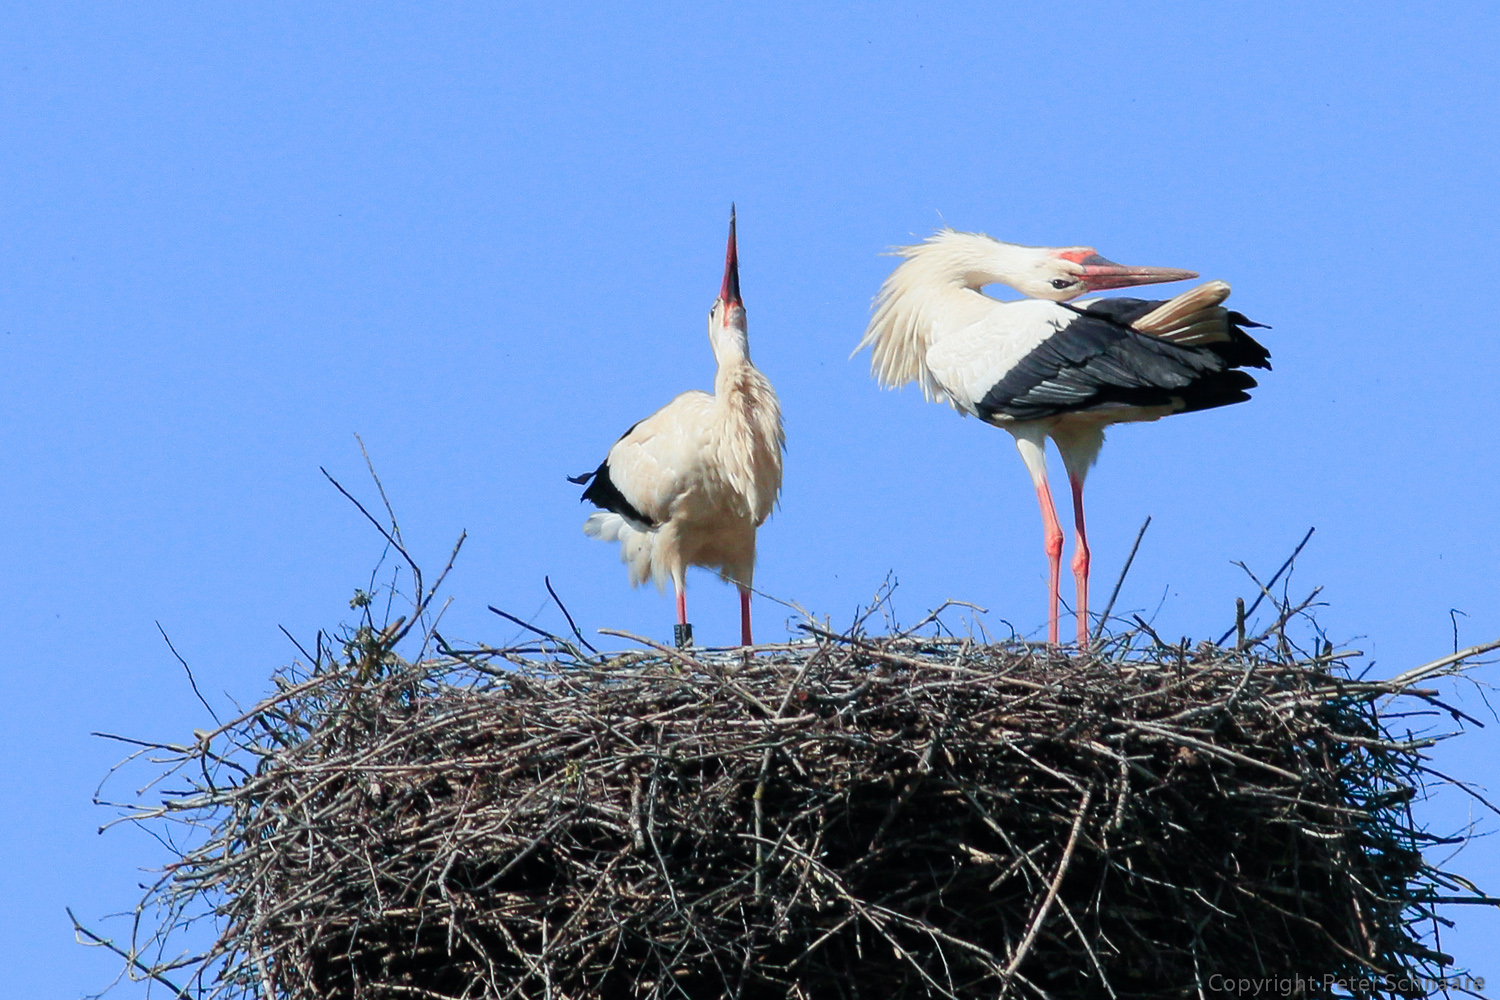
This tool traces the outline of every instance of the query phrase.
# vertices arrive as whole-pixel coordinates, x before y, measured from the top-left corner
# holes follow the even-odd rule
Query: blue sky
[[[738,202],[743,285],[754,357],[781,394],[789,442],[782,506],[760,533],[759,588],[845,623],[890,573],[904,621],[951,597],[984,605],[991,628],[1036,634],[1044,624],[1044,570],[1034,498],[1008,435],[869,380],[867,355],[848,361],[891,260],[881,252],[947,224],[1033,245],[1091,245],[1120,262],[1191,268],[1235,285],[1234,305],[1263,323],[1275,365],[1249,404],[1114,431],[1089,484],[1097,589],[1106,592],[1144,516],[1156,518],[1120,600],[1169,635],[1217,638],[1248,585],[1235,560],[1269,574],[1314,525],[1293,585],[1326,587],[1322,626],[1393,674],[1452,649],[1454,608],[1463,645],[1500,636],[1495,309],[1500,15],[1484,4],[1131,4],[523,6],[0,6],[0,442],[8,696],[0,705],[8,762],[0,772],[0,951],[14,997],[76,997],[104,986],[116,962],[73,945],[63,906],[116,933],[159,846],[90,804],[93,787],[122,752],[90,731],[177,740],[208,720],[154,624],[166,629],[216,706],[253,701],[294,651],[277,626],[303,638],[349,618],[348,599],[382,554],[379,540],[317,470],[371,498],[354,433],[368,445],[417,557],[435,568],[462,529],[470,536],[451,582],[447,634],[500,643],[516,634],[486,604],[560,629],[542,582],[548,575],[582,625],[670,636],[671,599],[628,587],[614,551],[579,532],[586,513],[564,476],[593,468],[618,433],[680,391],[712,384],[704,317],[718,287],[728,204]],[[690,578],[689,609],[701,642],[732,642],[738,625],[733,590],[701,573]],[[1481,781],[1494,771],[1500,729],[1471,688],[1456,695],[1492,725],[1438,751],[1442,768]],[[1462,907],[1442,945],[1489,977],[1500,918]],[[1500,891],[1500,849],[1486,839],[1454,865]],[[1448,789],[1422,812],[1441,831],[1467,823],[1469,804]],[[784,637],[786,613],[757,601],[758,638]]]

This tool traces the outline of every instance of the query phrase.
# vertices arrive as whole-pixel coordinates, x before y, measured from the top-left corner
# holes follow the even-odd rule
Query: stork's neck
[[[1033,269],[1047,249],[1005,243],[981,234],[944,230],[920,245],[908,249],[908,261],[903,267],[917,273],[908,275],[914,285],[925,285],[977,291],[987,284],[1003,283],[1014,287],[1016,281]]]
[[[927,399],[947,399],[947,394],[926,365],[926,353],[938,326],[955,330],[973,323],[1002,305],[979,291],[987,283],[1012,281],[1043,250],[1003,243],[981,234],[963,233],[945,229],[918,245],[901,248],[897,253],[906,258],[881,287],[873,317],[858,348],[872,347],[872,370],[883,386],[894,387],[916,380]]]
[[[718,368],[715,384],[716,393],[721,393],[735,382],[735,373],[738,369],[751,366],[748,344],[748,333],[742,321],[738,323],[732,321],[726,324],[715,322],[710,324],[710,341]]]

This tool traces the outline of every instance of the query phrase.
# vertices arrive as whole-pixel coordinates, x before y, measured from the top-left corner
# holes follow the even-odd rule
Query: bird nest
[[[1064,655],[1032,644],[811,631],[809,641],[739,652],[664,648],[589,656],[556,636],[527,648],[450,648],[408,663],[391,652],[401,630],[365,626],[278,676],[274,695],[191,743],[144,748],[188,784],[128,816],[152,828],[184,823],[199,836],[147,891],[128,946],[79,930],[125,957],[131,975],[165,982],[182,997],[413,998],[1112,997],[1200,996],[1259,979],[1280,995],[1424,995],[1451,960],[1428,947],[1439,903],[1490,901],[1422,857],[1436,839],[1411,819],[1432,739],[1392,734],[1378,710],[1384,698],[1451,711],[1418,682],[1457,663],[1457,655],[1391,681],[1355,680],[1330,648],[1303,655],[1275,634],[1228,647],[1168,643],[1143,630],[1108,640],[1091,656]],[[170,959],[198,920],[202,951]]]

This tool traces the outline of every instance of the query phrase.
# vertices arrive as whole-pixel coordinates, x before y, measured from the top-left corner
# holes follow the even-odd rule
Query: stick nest
[[[1330,650],[1308,657],[1268,641],[1243,651],[1122,636],[1085,658],[1018,643],[822,634],[807,642],[746,653],[663,649],[589,657],[560,642],[530,648],[453,650],[409,664],[390,652],[390,634],[362,628],[336,656],[321,648],[310,665],[280,675],[275,695],[192,745],[156,746],[189,785],[130,817],[147,825],[181,822],[200,832],[140,905],[131,974],[163,980],[186,997],[417,998],[1124,997],[1202,996],[1219,976],[1309,977],[1305,992],[1326,995],[1325,975],[1364,995],[1423,995],[1419,982],[1451,961],[1421,943],[1437,904],[1473,887],[1428,865],[1407,805],[1420,788],[1425,740],[1390,736],[1375,708],[1384,696],[1436,700],[1411,683],[1351,680]],[[205,917],[215,938],[206,951],[167,961],[166,943]]]

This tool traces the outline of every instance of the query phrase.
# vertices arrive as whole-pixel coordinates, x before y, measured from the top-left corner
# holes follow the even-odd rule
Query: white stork
[[[865,335],[856,350],[872,347],[872,374],[887,389],[918,381],[927,400],[946,401],[957,410],[1011,432],[1037,492],[1049,565],[1049,643],[1057,644],[1062,535],[1047,480],[1045,442],[1049,436],[1058,448],[1072,486],[1076,533],[1072,567],[1077,589],[1076,617],[1079,648],[1087,648],[1089,555],[1083,512],[1083,482],[1103,443],[1105,426],[1242,402],[1256,382],[1241,366],[1269,368],[1269,352],[1243,329],[1262,326],[1222,307],[1231,290],[1223,281],[1209,281],[1165,302],[1119,297],[1070,302],[1085,292],[1194,278],[1197,273],[1178,269],[1123,266],[1104,259],[1091,247],[1046,248],[1007,244],[985,235],[942,229],[922,243],[894,251],[905,259],[882,285]],[[1029,298],[1002,302],[981,291],[991,283],[1004,283]]]
[[[628,565],[632,586],[653,578],[660,589],[670,577],[676,593],[678,646],[691,643],[685,600],[685,572],[690,564],[713,569],[740,588],[742,644],[752,645],[750,597],[756,554],[756,532],[776,503],[782,479],[782,455],[785,443],[778,399],[769,381],[750,361],[745,310],[740,294],[734,212],[732,208],[722,287],[708,315],[708,335],[718,367],[712,394],[692,389],[679,395],[661,409],[633,426],[614,444],[597,470],[570,480],[580,485],[593,480],[581,498],[603,508],[585,521],[583,532],[605,541],[619,541],[622,562]]]

